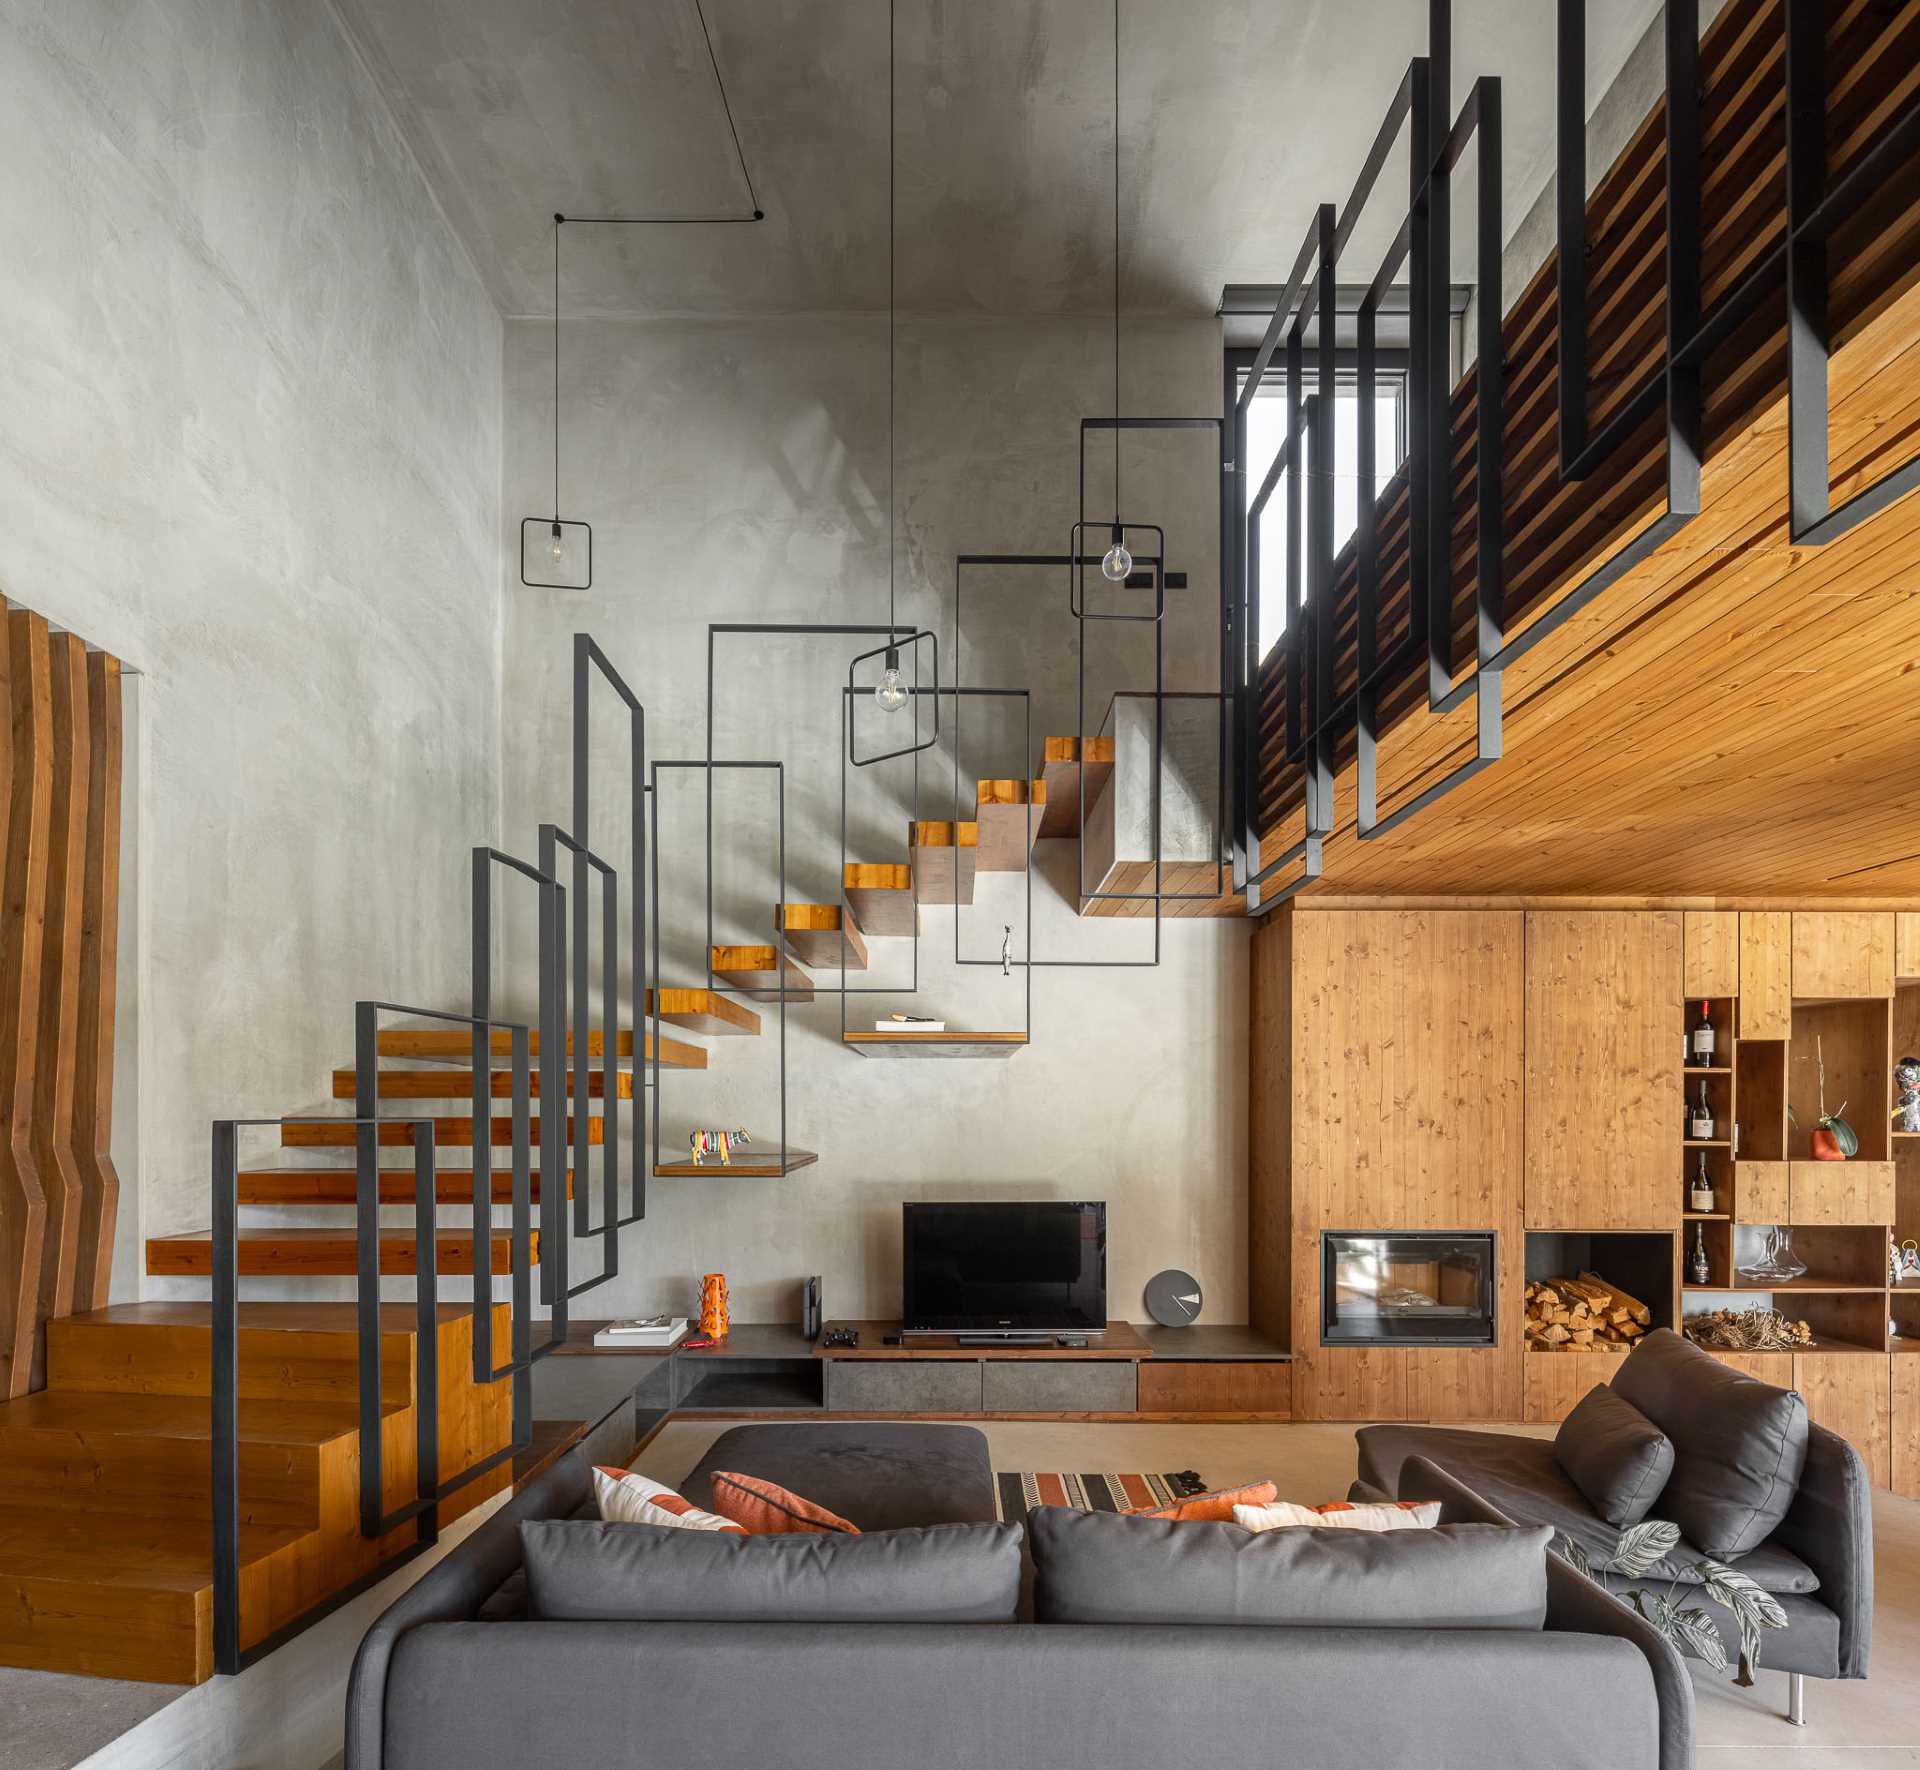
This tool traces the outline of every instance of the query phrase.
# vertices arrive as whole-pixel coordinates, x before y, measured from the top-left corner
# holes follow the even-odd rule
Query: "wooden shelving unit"
[[[1683,1029],[1687,1036],[1688,1065],[1681,1072],[1683,1123],[1679,1128],[1680,1210],[1684,1222],[1709,1221],[1732,1215],[1737,1182],[1735,1167],[1737,1108],[1736,1038],[1737,998],[1725,996],[1696,996],[1686,999],[1682,1012]],[[1691,1034],[1702,999],[1708,1003],[1708,1017],[1715,1034],[1715,1063],[1696,1067],[1691,1062]],[[1703,1153],[1715,1197],[1715,1211],[1696,1214],[1687,1207]],[[1693,1108],[1705,1088],[1716,1136],[1698,1140],[1687,1134]],[[1691,1255],[1691,1237],[1682,1251],[1683,1261]]]

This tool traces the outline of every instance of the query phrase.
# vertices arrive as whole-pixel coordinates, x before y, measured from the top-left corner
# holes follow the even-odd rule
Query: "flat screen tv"
[[[907,1204],[903,1206],[903,1328],[906,1333],[1006,1337],[1101,1333],[1106,1321],[1105,1202]]]

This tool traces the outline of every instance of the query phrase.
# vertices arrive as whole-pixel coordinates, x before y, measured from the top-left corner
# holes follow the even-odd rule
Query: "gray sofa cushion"
[[[1035,1565],[1035,1619],[1051,1623],[1200,1624],[1332,1627],[1540,1629],[1545,1621],[1547,1529],[1466,1525],[1387,1533],[1297,1528],[1251,1533],[1237,1525],[1159,1520],[1039,1506],[1027,1516]]]
[[[741,1425],[721,1434],[677,1489],[691,1504],[715,1510],[711,1476],[717,1471],[732,1471],[772,1481],[870,1532],[944,1523],[995,1523],[997,1516],[991,1463],[984,1433],[969,1425],[920,1422],[796,1422]]]
[[[1808,1420],[1805,1403],[1796,1392],[1775,1387],[1734,1370],[1671,1331],[1659,1328],[1641,1340],[1614,1376],[1614,1389],[1673,1440],[1674,1468],[1660,1503],[1660,1512],[1710,1555],[1729,1560],[1753,1552],[1779,1527],[1791,1507],[1807,1456]]]
[[[1672,1442],[1613,1387],[1596,1385],[1565,1418],[1554,1441],[1554,1457],[1599,1516],[1615,1527],[1626,1527],[1646,1519],[1667,1482],[1675,1462]]]
[[[1023,1532],[1018,1525],[961,1525],[864,1534],[796,1534],[749,1536],[638,1524],[537,1520],[520,1524],[527,1574],[529,1615],[533,1620],[568,1621],[1011,1622],[1019,1599]]]
[[[1400,1470],[1410,1456],[1426,1457],[1487,1500],[1498,1512],[1523,1523],[1549,1524],[1581,1548],[1597,1567],[1617,1549],[1619,1532],[1600,1519],[1558,1464],[1550,1441],[1511,1434],[1469,1429],[1394,1424],[1363,1427],[1357,1433],[1360,1478],[1405,1499]],[[1740,1570],[1770,1592],[1807,1594],[1819,1589],[1822,1582],[1808,1561],[1783,1541],[1770,1541],[1740,1560]],[[1704,1552],[1683,1536],[1675,1551],[1648,1573],[1646,1581],[1676,1580],[1684,1584],[1702,1584],[1696,1565]],[[1656,1503],[1654,1515],[1665,1517],[1664,1504]]]

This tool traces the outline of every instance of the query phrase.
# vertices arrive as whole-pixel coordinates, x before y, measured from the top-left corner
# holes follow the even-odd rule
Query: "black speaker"
[[[808,1278],[803,1285],[803,1333],[810,1343],[817,1340],[822,1326],[821,1278],[817,1275]]]

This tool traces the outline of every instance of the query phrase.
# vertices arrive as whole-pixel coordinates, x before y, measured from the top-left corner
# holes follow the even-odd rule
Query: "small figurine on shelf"
[[[1920,1059],[1906,1055],[1893,1066],[1893,1082],[1898,1091],[1898,1104],[1892,1113],[1897,1131],[1920,1135]]]
[[[1920,1283],[1920,1243],[1910,1238],[1900,1244],[1893,1258],[1891,1277],[1894,1284]]]
[[[709,1155],[717,1157],[719,1165],[730,1165],[732,1147],[750,1145],[752,1140],[744,1128],[731,1131],[716,1129],[702,1129],[689,1132],[689,1143],[693,1165],[704,1165]]]
[[[728,1288],[723,1273],[709,1273],[703,1277],[698,1321],[702,1334],[712,1341],[724,1340],[728,1336],[730,1325]]]
[[[1705,1246],[1703,1225],[1696,1223],[1694,1247],[1692,1256],[1691,1267],[1692,1278],[1696,1284],[1703,1285],[1708,1282],[1710,1275],[1709,1261]]]

